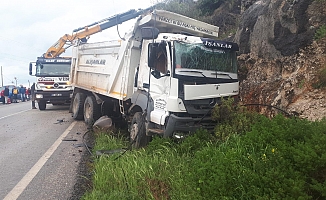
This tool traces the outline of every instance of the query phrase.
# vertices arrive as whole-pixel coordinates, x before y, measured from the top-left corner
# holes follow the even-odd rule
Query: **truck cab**
[[[222,97],[237,97],[239,93],[239,82],[237,74],[238,67],[236,53],[239,49],[237,44],[213,39],[191,36],[182,34],[160,33],[155,40],[149,39],[143,41],[142,51],[142,55],[148,54],[147,59],[141,59],[136,82],[137,91],[144,91],[148,92],[151,99],[148,110],[148,132],[161,132],[166,136],[171,136],[174,132],[183,131],[189,132],[197,129],[201,127],[211,129],[216,125],[211,118],[211,112],[214,106],[221,104]],[[141,105],[139,96],[142,93],[135,94],[132,103]],[[151,77],[147,76],[149,71],[151,71]]]
[[[39,110],[45,110],[47,104],[52,103],[50,104],[56,105],[70,103],[71,96],[73,89],[70,83],[70,78],[69,80],[71,65],[71,58],[60,57],[54,58],[50,58],[38,57],[33,69],[33,63],[30,63],[29,70],[29,74],[36,76],[35,86],[34,97],[38,104]]]

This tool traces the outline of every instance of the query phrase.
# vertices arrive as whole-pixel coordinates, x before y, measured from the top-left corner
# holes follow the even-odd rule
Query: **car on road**
[[[4,90],[6,86],[8,86],[9,88],[9,97],[12,101],[12,89],[16,86],[14,85],[5,85],[4,87],[3,85],[0,89],[0,92]],[[1,104],[4,100],[4,96],[1,96],[0,98],[0,102]]]

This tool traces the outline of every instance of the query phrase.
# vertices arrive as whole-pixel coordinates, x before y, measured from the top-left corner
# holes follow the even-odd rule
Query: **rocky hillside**
[[[316,120],[326,117],[326,108],[325,89],[322,87],[318,87],[319,76],[326,67],[326,39],[314,40],[315,31],[323,25],[326,25],[326,1],[300,0],[295,0],[290,2],[285,0],[263,0],[254,2],[242,13],[238,29],[233,40],[239,44],[241,54],[239,57],[241,80],[240,86],[242,103],[246,104],[253,103],[258,104],[271,105],[282,109],[288,112],[310,120]],[[277,111],[267,106],[257,106],[256,109],[265,114],[272,115]]]
[[[239,56],[240,96],[243,104],[258,104],[262,105],[249,107],[267,115],[275,115],[278,109],[311,120],[319,120],[326,116],[326,102],[325,98],[326,90],[326,40],[325,36],[316,38],[316,34],[320,29],[326,35],[326,0],[196,0],[165,0],[164,9],[193,17],[220,27],[220,38],[238,43],[240,48]]]

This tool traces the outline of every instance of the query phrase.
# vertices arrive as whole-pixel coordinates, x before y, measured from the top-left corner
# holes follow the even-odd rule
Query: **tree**
[[[198,7],[200,10],[202,15],[210,15],[226,1],[227,0],[199,0],[198,3]]]

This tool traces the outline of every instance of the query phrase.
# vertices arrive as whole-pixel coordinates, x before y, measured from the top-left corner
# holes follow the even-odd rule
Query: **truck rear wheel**
[[[46,108],[46,101],[42,100],[43,101],[38,101],[38,104],[39,110],[45,110]]]
[[[73,100],[72,105],[72,115],[73,119],[79,120],[83,120],[84,116],[84,112],[83,114],[84,108],[84,104],[86,97],[87,96],[83,93],[76,93],[76,94]]]
[[[94,96],[87,96],[84,103],[84,119],[85,123],[89,126],[93,125],[94,122],[98,119],[99,119],[100,115],[100,111],[99,106],[96,102],[96,100]]]
[[[139,148],[147,146],[151,139],[151,136],[147,136],[146,133],[145,120],[141,112],[136,112],[133,117],[130,126],[130,142],[132,143],[132,147],[135,148]]]

